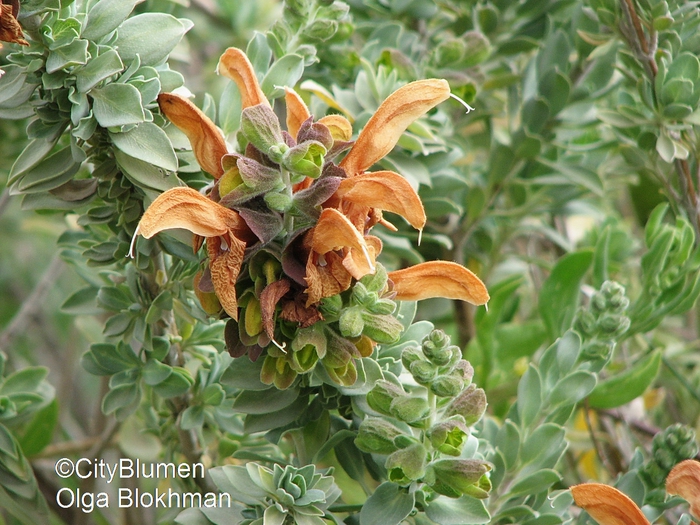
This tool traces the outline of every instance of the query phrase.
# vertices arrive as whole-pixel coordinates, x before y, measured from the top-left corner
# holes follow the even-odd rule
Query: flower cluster
[[[389,480],[397,484],[406,485],[419,481],[426,483],[434,492],[456,498],[464,494],[479,498],[487,498],[491,487],[489,476],[491,465],[479,458],[461,457],[471,433],[469,428],[480,420],[487,407],[485,392],[471,383],[474,371],[471,365],[461,357],[461,352],[457,346],[451,345],[449,336],[439,330],[433,330],[423,340],[420,347],[409,346],[403,350],[402,359],[405,368],[410,371],[415,381],[423,387],[408,393],[402,386],[386,380],[379,381],[366,396],[369,407],[383,417],[367,417],[360,425],[355,444],[364,452],[387,456],[385,463]],[[423,438],[417,439],[410,427],[421,430]],[[425,389],[430,393],[424,398]]]
[[[218,71],[234,81],[240,89],[243,109],[240,130],[246,149],[241,153],[231,152],[216,125],[189,100],[177,94],[163,93],[157,98],[162,113],[188,137],[199,165],[215,179],[203,193],[187,187],[177,187],[162,194],[146,209],[136,232],[147,238],[170,228],[183,228],[193,232],[195,252],[206,242],[207,262],[195,280],[195,290],[208,314],[230,317],[225,336],[229,351],[235,358],[246,353],[254,360],[265,354],[261,379],[280,388],[289,387],[298,375],[311,371],[319,361],[337,384],[352,384],[356,377],[354,358],[370,355],[375,344],[396,342],[404,328],[394,316],[397,301],[411,301],[440,296],[484,305],[489,297],[483,283],[468,269],[448,261],[434,261],[387,273],[377,261],[383,243],[370,232],[375,225],[394,228],[383,216],[383,211],[395,212],[421,231],[427,219],[419,196],[402,176],[391,171],[366,171],[391,151],[408,124],[450,96],[448,82],[437,79],[415,81],[397,90],[384,101],[352,144],[352,125],[341,115],[327,115],[315,121],[301,97],[293,90],[285,87],[286,131],[282,126],[258,84],[252,65],[242,51],[230,47],[221,58]]]
[[[582,336],[586,343],[583,352],[587,359],[607,359],[611,356],[616,340],[630,328],[630,320],[626,313],[629,306],[629,300],[625,294],[625,287],[614,281],[605,281],[600,288],[591,298],[588,309],[581,309],[577,314],[575,322],[575,328]]]

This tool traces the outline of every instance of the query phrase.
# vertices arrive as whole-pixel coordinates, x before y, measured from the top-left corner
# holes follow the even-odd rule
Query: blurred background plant
[[[0,282],[0,519],[7,523],[329,523],[520,523],[530,525],[588,522],[589,518],[573,506],[568,486],[591,479],[614,485],[659,523],[688,523],[682,499],[664,499],[663,480],[675,463],[696,456],[700,405],[697,298],[700,293],[697,127],[700,123],[700,12],[697,2],[644,0],[398,1],[52,0],[3,1],[2,24],[17,18],[29,46],[6,42],[0,52],[0,152],[2,260]],[[143,209],[162,191],[184,184],[200,189],[208,184],[184,138],[158,111],[157,94],[184,88],[236,147],[242,106],[236,85],[214,73],[219,56],[231,45],[246,50],[267,98],[282,97],[280,86],[294,86],[316,118],[337,112],[352,122],[355,136],[386,97],[404,83],[423,78],[446,78],[453,92],[476,109],[466,114],[457,102],[447,101],[412,125],[378,166],[399,172],[419,191],[429,220],[421,235],[398,218],[396,232],[382,230],[382,263],[389,271],[425,260],[450,259],[473,269],[487,284],[491,297],[488,310],[445,298],[402,304],[397,314],[405,330],[397,342],[380,345],[371,358],[362,358],[355,384],[339,386],[324,380],[280,390],[260,382],[260,363],[227,355],[223,323],[207,316],[194,296],[192,280],[200,264],[184,234],[162,235],[140,244],[133,262],[124,257]],[[91,492],[116,490],[90,480],[58,479],[53,470],[56,459],[84,457],[206,463],[210,479],[167,480],[176,491],[229,491],[236,503],[224,513],[220,509],[62,508],[55,498],[61,486]],[[123,480],[125,487],[154,491],[152,480]]]

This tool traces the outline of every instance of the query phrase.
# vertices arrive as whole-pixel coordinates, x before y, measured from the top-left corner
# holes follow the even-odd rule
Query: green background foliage
[[[19,18],[31,46],[5,45],[0,51],[0,242],[4,249],[0,271],[0,523],[178,523],[184,525],[215,523],[504,524],[549,525],[592,522],[574,506],[568,486],[591,480],[615,485],[660,523],[688,523],[684,501],[664,498],[663,482],[672,465],[699,454],[695,432],[700,422],[700,363],[698,359],[699,234],[700,12],[699,2],[644,0],[348,0],[229,1],[221,0],[23,0]],[[186,88],[234,148],[241,145],[241,102],[236,86],[214,73],[219,56],[231,45],[246,50],[267,98],[279,100],[285,86],[295,86],[316,118],[332,112],[347,116],[356,134],[388,95],[411,80],[447,78],[452,92],[476,109],[470,112],[451,99],[411,125],[378,168],[399,171],[419,192],[429,219],[421,237],[400,218],[387,215],[398,231],[381,230],[382,264],[389,270],[431,259],[453,260],[474,270],[490,288],[488,309],[442,298],[402,304],[396,314],[403,335],[357,361],[357,382],[338,385],[320,369],[282,391],[260,381],[263,362],[228,356],[223,322],[206,316],[194,295],[192,280],[201,259],[178,232],[136,241],[134,260],[125,258],[142,211],[164,190],[185,184],[200,190],[210,181],[198,166],[186,138],[159,113],[157,94]],[[61,457],[206,463],[208,478],[166,480],[175,491],[231,493],[231,509],[62,508],[55,498],[60,489],[113,493],[118,487],[54,475],[54,463]],[[153,480],[131,481],[127,486],[153,492]]]

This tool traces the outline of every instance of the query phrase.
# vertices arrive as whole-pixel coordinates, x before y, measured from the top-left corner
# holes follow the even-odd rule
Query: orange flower
[[[690,512],[696,519],[700,519],[700,462],[693,460],[685,460],[674,467],[669,474],[666,480],[666,490],[669,495],[679,495],[690,503]]]
[[[149,239],[161,231],[176,228],[182,228],[190,231],[196,236],[206,238],[211,276],[215,291],[225,311],[230,317],[237,319],[238,315],[235,285],[240,271],[247,242],[253,239],[251,231],[236,211],[229,209],[214,202],[191,188],[179,187],[166,191],[153,201],[140,220],[135,236],[139,234]],[[195,246],[200,243],[195,240]]]
[[[572,487],[571,492],[577,505],[585,510],[601,525],[650,525],[650,523],[639,508],[631,499],[616,488],[604,484],[594,483],[586,483]]]
[[[418,194],[402,176],[391,171],[365,171],[393,149],[403,132],[413,121],[450,96],[448,82],[439,79],[421,80],[402,87],[389,96],[372,116],[339,166],[328,161],[349,145],[352,129],[350,122],[340,115],[329,115],[315,122],[302,98],[292,88],[285,88],[287,132],[283,132],[259,85],[251,63],[241,50],[230,47],[221,57],[217,71],[235,82],[240,90],[245,123],[241,130],[256,147],[248,147],[247,157],[229,152],[222,133],[201,110],[185,98],[168,92],[158,96],[160,111],[188,137],[199,165],[216,179],[208,197],[188,188],[170,189],[151,203],[136,231],[147,238],[169,228],[184,228],[195,234],[195,249],[206,239],[213,288],[227,314],[235,320],[239,316],[235,287],[247,248],[258,242],[271,243],[281,231],[287,234],[280,247],[298,261],[301,275],[289,273],[289,266],[282,265],[296,288],[275,296],[265,310],[266,335],[272,340],[272,318],[278,303],[285,306],[306,282],[305,316],[320,317],[315,308],[321,300],[349,289],[354,281],[375,272],[376,260],[382,248],[381,241],[368,233],[378,223],[394,228],[382,218],[382,210],[399,214],[420,231],[426,224],[426,215]],[[437,261],[390,273],[390,290],[398,299],[415,300],[438,296],[484,304],[490,298],[483,283],[470,271],[454,263]],[[312,227],[292,241],[297,232],[294,226],[298,211],[288,211],[293,198],[304,210],[299,229]],[[284,169],[292,170],[297,178],[291,178]],[[240,207],[245,202],[252,203],[250,208]]]
[[[389,211],[402,216],[415,228],[422,231],[426,221],[425,210],[417,193],[401,175],[391,171],[365,172],[373,165],[390,152],[408,126],[416,119],[450,96],[449,84],[443,79],[428,79],[410,83],[398,89],[383,102],[360,133],[357,140],[339,166],[344,169],[347,178],[341,181],[337,191],[324,205],[327,209],[334,208],[366,238],[365,244],[374,248],[373,253],[368,248],[370,264],[350,269],[349,260],[358,261],[356,247],[354,257],[352,247],[343,244],[343,267],[357,280],[367,273],[371,273],[374,260],[382,247],[378,238],[366,235],[373,226],[380,223],[392,229],[396,229],[382,218],[382,211]],[[478,305],[485,304],[489,298],[486,288],[476,275],[460,265],[443,261],[435,261],[388,274],[394,285],[397,299],[416,300],[434,297],[444,297],[464,300]],[[325,270],[314,270],[314,259],[320,252],[313,250],[307,263],[307,291],[310,303],[348,288],[351,281],[348,277],[338,280],[339,269],[333,260]],[[323,233],[324,237],[333,235],[332,231]]]
[[[23,38],[23,31],[17,19],[19,14],[20,4],[19,0],[12,0],[8,3],[2,3],[0,6],[0,41],[15,43],[22,45],[27,46],[30,44]]]

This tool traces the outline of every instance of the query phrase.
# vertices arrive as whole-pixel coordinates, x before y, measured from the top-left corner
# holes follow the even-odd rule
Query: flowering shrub
[[[526,525],[688,523],[698,517],[698,424],[697,299],[700,294],[697,131],[700,99],[700,11],[695,3],[651,0],[524,1],[262,0],[250,3],[213,0],[4,0],[0,5],[0,181],[0,232],[4,247],[0,343],[0,523],[88,523],[449,525],[522,523]]]

